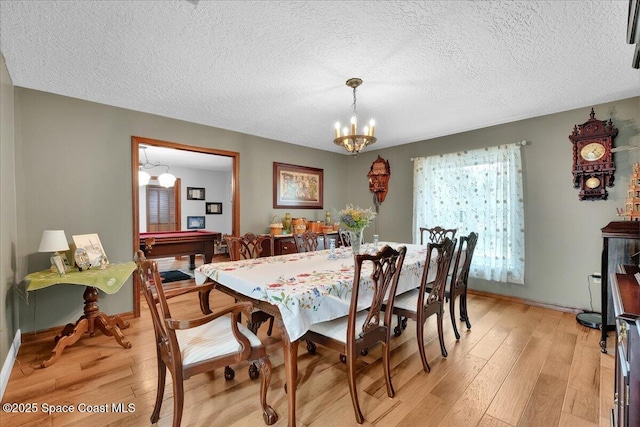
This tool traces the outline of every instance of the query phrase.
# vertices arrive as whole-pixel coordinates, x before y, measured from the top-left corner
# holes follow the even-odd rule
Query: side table
[[[61,355],[65,348],[74,344],[86,333],[93,337],[97,328],[107,336],[112,336],[125,349],[131,348],[131,343],[126,340],[120,330],[129,327],[129,323],[125,321],[119,316],[109,316],[100,311],[97,303],[100,289],[108,294],[114,294],[119,290],[136,268],[135,261],[126,263],[113,263],[108,265],[103,269],[97,268],[84,271],[73,269],[62,275],[45,270],[29,274],[24,279],[28,283],[27,291],[33,291],[57,284],[67,284],[82,285],[86,287],[84,294],[84,314],[73,324],[67,324],[59,335],[55,337],[55,345],[50,358],[42,363],[40,367],[45,368],[53,364]]]

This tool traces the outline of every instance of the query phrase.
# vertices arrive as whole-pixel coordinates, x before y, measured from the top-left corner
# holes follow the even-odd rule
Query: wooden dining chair
[[[383,367],[388,396],[393,398],[394,394],[390,373],[390,332],[392,317],[392,311],[382,312],[382,307],[385,296],[390,295],[388,305],[393,306],[398,280],[406,253],[406,246],[401,246],[397,251],[386,245],[375,255],[363,254],[355,256],[355,262],[353,284],[348,315],[334,320],[313,324],[303,337],[314,342],[343,353],[346,358],[347,371],[349,388],[357,422],[361,424],[365,421],[358,402],[356,383],[356,359],[363,350],[368,349],[379,343],[383,346]],[[370,289],[373,294],[367,309],[358,311],[358,303],[363,289]],[[371,272],[368,278],[363,277],[363,271],[367,271],[370,264]]]
[[[424,324],[431,315],[437,315],[437,327],[442,357],[448,357],[444,342],[443,329],[443,318],[444,296],[450,264],[455,251],[456,241],[446,237],[442,243],[429,243],[425,260],[419,288],[401,294],[396,297],[392,310],[394,315],[412,319],[416,321],[416,328],[417,340],[424,371],[429,372],[430,368],[427,362],[424,345]],[[435,281],[427,283],[429,273],[436,269]],[[402,326],[399,322],[394,331],[396,336],[401,334]]]
[[[341,242],[342,246],[346,247],[350,247],[351,246],[350,235],[348,231],[344,229],[340,229],[339,231],[339,235]]]
[[[432,228],[420,227],[420,244],[422,245],[426,244],[424,239],[425,233],[428,233],[428,242],[435,243],[442,243],[446,236],[453,240],[455,237],[457,229],[447,229],[437,226]]]
[[[294,239],[297,251],[299,253],[316,251],[323,248],[318,247],[320,246],[319,239],[320,235],[310,230],[306,230],[305,232],[296,234],[294,235]]]
[[[460,297],[459,303],[460,307],[460,320],[465,321],[468,330],[472,327],[469,318],[467,308],[467,290],[469,271],[478,238],[478,233],[472,232],[467,236],[461,236],[459,242],[458,248],[456,252],[453,268],[448,289],[444,295],[449,301],[449,308],[451,320],[456,339],[460,338],[455,319],[455,303],[457,298]]]
[[[173,427],[181,426],[184,398],[184,381],[197,374],[211,371],[244,361],[257,363],[261,372],[260,401],[263,412],[263,420],[268,425],[274,424],[279,416],[267,402],[267,392],[271,377],[271,363],[264,346],[257,336],[234,319],[241,313],[250,314],[253,305],[249,302],[236,303],[222,308],[216,312],[192,319],[179,319],[172,316],[161,282],[156,261],[146,260],[143,251],[137,251],[136,256],[138,279],[152,318],[155,336],[155,344],[157,355],[157,390],[155,404],[150,420],[152,424],[158,423],[164,394],[167,370],[171,373],[173,390]],[[201,290],[203,286],[213,288],[213,284],[190,287],[193,292]],[[225,379],[229,378],[225,367]]]

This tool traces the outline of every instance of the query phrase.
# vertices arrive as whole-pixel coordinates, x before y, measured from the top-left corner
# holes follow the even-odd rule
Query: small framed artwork
[[[64,275],[66,271],[64,262],[61,256],[59,255],[55,255],[51,257],[51,264],[53,265],[60,276]]]
[[[207,202],[206,205],[206,214],[222,214],[222,202]]]
[[[85,250],[91,266],[99,266],[108,264],[108,259],[99,239],[98,234],[86,234],[82,235],[76,235],[72,236],[76,248],[81,248]]]
[[[273,209],[291,207],[303,209],[323,209],[323,169],[314,168],[273,162]]]
[[[187,229],[204,229],[205,227],[205,217],[203,216],[187,216]]]
[[[205,200],[205,188],[193,187],[187,187],[187,200]]]

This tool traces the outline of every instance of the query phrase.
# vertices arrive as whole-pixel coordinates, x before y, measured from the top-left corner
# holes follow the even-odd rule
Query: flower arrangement
[[[358,206],[354,208],[350,203],[346,208],[338,212],[338,217],[343,225],[348,229],[354,231],[361,230],[370,225],[371,221],[375,218],[376,214],[371,208],[363,209]]]

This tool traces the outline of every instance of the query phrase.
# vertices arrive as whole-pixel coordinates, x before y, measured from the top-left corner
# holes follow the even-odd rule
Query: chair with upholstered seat
[[[453,240],[455,237],[457,229],[447,229],[437,226],[432,228],[420,227],[420,244],[423,245],[430,242],[433,243],[442,243],[446,236]],[[425,233],[428,233],[428,242],[425,242]]]
[[[425,260],[419,288],[401,294],[397,296],[393,305],[393,313],[399,316],[416,320],[416,332],[418,345],[424,370],[429,373],[430,369],[427,360],[424,345],[424,324],[429,317],[435,314],[437,318],[437,327],[442,356],[447,358],[447,351],[444,343],[443,328],[443,318],[444,296],[450,264],[454,254],[456,241],[446,237],[442,243],[429,243]],[[435,268],[435,277],[432,282],[428,282],[429,276]],[[396,335],[400,335],[401,329],[400,323],[395,330]]]
[[[310,230],[306,230],[305,232],[296,234],[294,235],[294,239],[297,251],[299,253],[316,251],[325,248],[320,248],[319,238],[318,234]]]
[[[150,419],[153,424],[158,422],[163,400],[167,370],[171,373],[173,389],[173,426],[178,427],[181,423],[184,399],[184,390],[183,381],[194,375],[210,371],[243,361],[249,361],[257,363],[261,372],[260,399],[264,422],[269,425],[275,424],[278,417],[276,413],[267,403],[267,393],[271,376],[271,364],[265,347],[256,335],[235,320],[240,313],[250,314],[253,305],[249,302],[237,303],[225,307],[216,312],[193,319],[178,319],[173,317],[162,286],[156,261],[146,260],[142,251],[138,251],[135,258],[138,266],[137,276],[152,318],[157,356],[157,390],[154,408]],[[213,284],[199,286],[191,286],[190,291],[199,291],[204,287],[213,288]],[[225,368],[225,378],[229,378]]]
[[[450,281],[449,287],[444,296],[449,299],[449,308],[451,320],[456,338],[460,338],[455,319],[455,303],[457,298],[460,297],[459,303],[460,307],[460,320],[465,321],[468,330],[471,328],[467,308],[467,286],[470,267],[478,238],[478,233],[472,232],[467,236],[461,236],[456,254]]]
[[[362,424],[364,420],[358,401],[356,385],[356,359],[363,350],[368,349],[379,343],[382,344],[383,367],[388,397],[393,397],[394,393],[390,373],[390,332],[392,316],[391,311],[383,312],[381,310],[384,298],[389,295],[388,305],[393,306],[398,280],[406,252],[406,246],[401,246],[397,251],[387,245],[374,255],[365,254],[355,255],[355,262],[353,284],[348,315],[337,319],[312,325],[303,338],[344,353],[346,360],[349,388],[357,422]],[[363,304],[366,300],[367,309],[358,311],[358,302]]]

